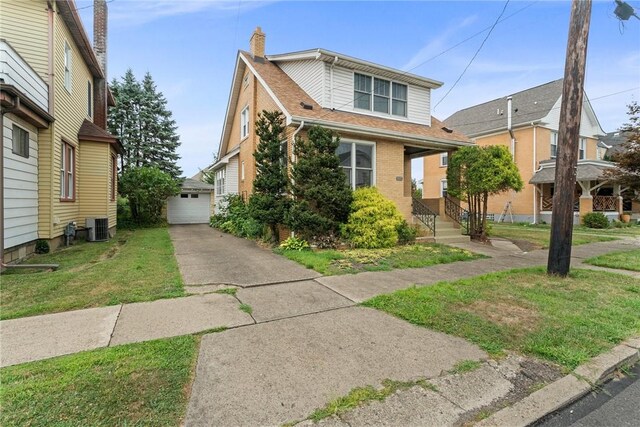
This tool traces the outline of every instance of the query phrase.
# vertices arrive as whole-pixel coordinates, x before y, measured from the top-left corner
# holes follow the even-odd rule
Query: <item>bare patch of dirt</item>
[[[463,310],[476,314],[494,323],[502,325],[517,327],[525,331],[531,331],[535,329],[539,319],[539,315],[535,310],[520,306],[514,302],[512,303],[497,301],[492,302],[484,301],[476,301],[471,304],[463,307]]]

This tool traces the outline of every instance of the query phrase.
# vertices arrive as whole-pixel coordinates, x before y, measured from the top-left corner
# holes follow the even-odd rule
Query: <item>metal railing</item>
[[[445,198],[445,215],[450,218],[462,228],[462,234],[467,235],[469,234],[469,211],[461,207],[458,202],[447,195]]]
[[[416,198],[412,198],[412,214],[422,222],[428,229],[432,231],[434,238],[436,235],[436,218],[437,214],[427,207],[427,205],[420,200]]]

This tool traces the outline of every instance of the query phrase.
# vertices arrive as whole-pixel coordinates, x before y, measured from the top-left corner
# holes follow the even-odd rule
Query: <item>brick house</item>
[[[218,161],[208,169],[215,177],[215,196],[217,209],[226,194],[239,194],[246,199],[251,193],[256,171],[253,154],[259,141],[253,128],[259,113],[264,110],[280,110],[286,119],[286,129],[283,147],[291,161],[292,145],[296,135],[304,138],[309,127],[317,124],[340,134],[341,144],[338,150],[347,181],[354,188],[362,186],[377,186],[384,196],[394,201],[406,219],[412,223],[411,159],[449,151],[472,144],[464,135],[445,128],[439,120],[431,116],[430,107],[431,91],[441,86],[440,82],[323,49],[317,49],[274,55],[265,55],[265,35],[258,26],[250,39],[250,52],[240,51],[238,53],[218,155]]]
[[[33,252],[37,239],[48,240],[53,248],[62,244],[64,231],[68,224],[75,222],[80,227],[84,227],[88,218],[101,218],[102,235],[114,234],[116,224],[117,158],[122,148],[117,139],[106,131],[107,107],[115,103],[106,84],[106,47],[107,13],[105,0],[94,0],[94,35],[95,51],[88,39],[73,0],[2,0],[2,18],[0,22],[0,90],[2,111],[1,136],[4,148],[2,167],[4,178],[2,205],[2,248],[3,262],[15,261]]]
[[[496,220],[505,210],[506,204],[510,203],[508,219],[525,222],[549,222],[551,217],[555,161],[563,80],[559,79],[539,86],[458,111],[445,120],[446,126],[467,135],[479,146],[504,145],[511,150],[526,187],[519,193],[509,192],[491,197],[488,204],[488,213],[493,214]],[[580,216],[592,211],[603,211],[609,218],[617,218],[621,212],[623,188],[606,180],[602,173],[607,169],[613,167],[613,163],[604,160],[606,148],[601,140],[605,134],[585,93],[582,112],[579,145],[579,155],[575,196],[575,223],[579,222]],[[435,199],[445,196],[447,187],[446,172],[448,158],[446,154],[424,157],[424,177],[423,198]],[[511,114],[511,131],[507,126]]]

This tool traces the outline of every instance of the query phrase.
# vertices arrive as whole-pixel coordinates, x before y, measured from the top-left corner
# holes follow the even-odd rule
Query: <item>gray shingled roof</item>
[[[506,129],[507,123],[507,95],[494,100],[458,111],[444,121],[447,127],[461,132],[471,137],[493,130]],[[553,107],[562,94],[563,78],[536,87],[512,94],[512,107],[513,111],[512,120],[513,126],[538,120],[546,116]],[[498,111],[504,112],[499,115]]]
[[[199,191],[203,192],[212,191],[215,189],[215,186],[210,184],[195,180],[193,179],[187,178],[182,182],[181,187],[183,191]]]
[[[613,166],[613,164],[609,166],[605,164],[596,164],[590,163],[582,164],[578,163],[576,177],[576,181],[596,181],[602,179],[605,170]],[[536,171],[534,175],[529,182],[531,184],[538,184],[553,183],[555,180],[555,165],[553,166],[548,166]]]
[[[608,148],[606,154],[608,157],[612,157],[617,154],[624,150],[623,144],[628,140],[624,132],[617,131],[615,132],[609,132],[602,138],[602,142],[612,148]]]

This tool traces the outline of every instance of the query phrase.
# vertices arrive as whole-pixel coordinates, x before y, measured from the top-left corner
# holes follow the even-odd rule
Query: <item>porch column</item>
[[[589,213],[593,212],[593,198],[589,193],[588,195],[584,195],[580,196],[579,203],[579,214],[581,218],[586,214]]]
[[[617,208],[619,215],[622,215],[623,211],[623,199],[620,184],[614,184],[613,187],[613,192],[614,196],[617,196]]]
[[[411,156],[404,154],[404,165],[403,178],[404,188],[403,186],[404,193],[404,197],[413,197],[412,190],[412,173]]]

